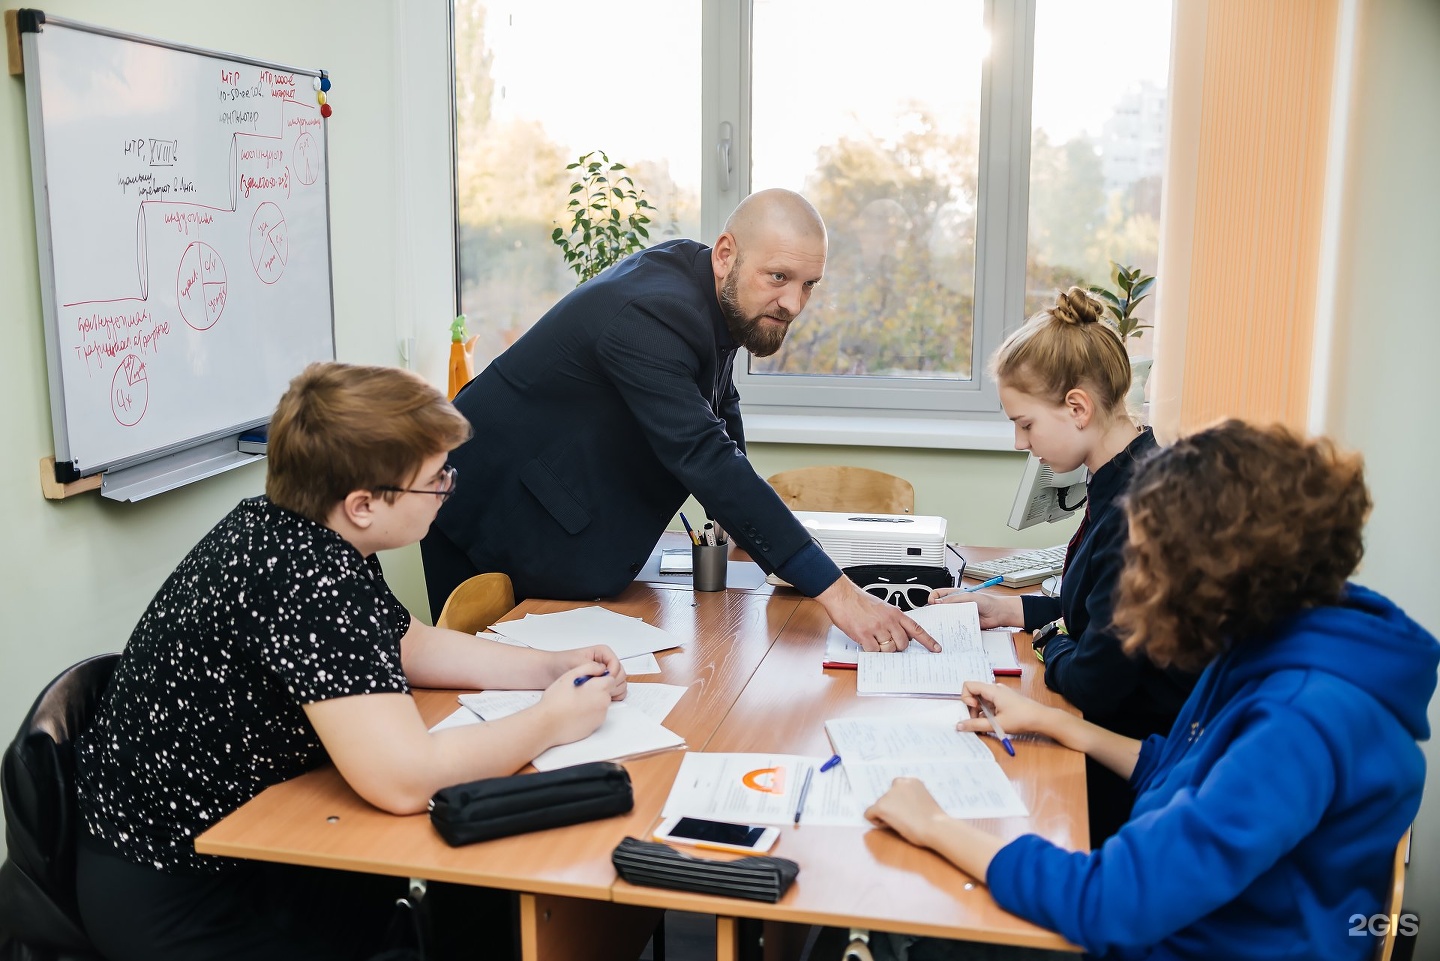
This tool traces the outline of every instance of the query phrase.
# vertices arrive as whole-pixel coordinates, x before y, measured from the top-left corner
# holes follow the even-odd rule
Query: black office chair
[[[4,755],[0,773],[0,789],[6,822],[7,859],[0,866],[0,961],[102,961],[85,933],[78,914],[75,883],[75,846],[80,824],[75,790],[73,740],[91,721],[110,682],[120,655],[112,653],[86,659],[63,672],[39,695]]]

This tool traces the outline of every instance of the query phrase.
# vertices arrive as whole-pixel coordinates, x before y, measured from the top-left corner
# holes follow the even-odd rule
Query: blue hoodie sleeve
[[[1280,705],[1258,712],[1198,786],[1179,789],[1166,805],[1133,819],[1095,853],[1068,852],[1033,834],[1021,837],[1000,850],[990,864],[986,880],[996,901],[1006,910],[1058,933],[1095,955],[1156,944],[1236,898],[1283,855],[1314,830],[1336,787],[1330,745],[1309,719]]]
[[[1151,778],[1158,769],[1158,763],[1167,739],[1160,735],[1151,735],[1143,740],[1135,767],[1132,771],[1129,782],[1136,794],[1147,789]]]

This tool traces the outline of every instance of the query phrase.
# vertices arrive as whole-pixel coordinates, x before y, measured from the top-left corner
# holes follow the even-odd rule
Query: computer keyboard
[[[1040,583],[1049,577],[1062,573],[1067,545],[1061,545],[1054,547],[1029,550],[988,561],[967,561],[965,576],[987,580],[998,575],[1003,577],[1002,585],[1012,587],[1025,587]]]

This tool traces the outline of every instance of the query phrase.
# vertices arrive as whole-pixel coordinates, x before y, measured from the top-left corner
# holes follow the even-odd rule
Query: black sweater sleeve
[[[1074,599],[1078,610],[1066,614],[1067,635],[1057,635],[1045,648],[1045,682],[1091,719],[1117,712],[1140,682],[1140,663],[1125,654],[1112,626],[1115,592],[1123,565],[1123,550],[1128,533],[1123,512],[1116,506],[1098,521],[1089,548],[1065,576],[1080,576],[1082,595]]]

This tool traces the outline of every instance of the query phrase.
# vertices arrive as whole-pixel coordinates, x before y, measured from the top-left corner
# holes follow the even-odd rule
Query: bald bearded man
[[[738,348],[765,357],[777,351],[823,275],[828,241],[821,216],[800,195],[782,189],[753,193],[736,208],[713,248],[686,239],[663,243],[634,255],[571,292],[458,394],[454,402],[474,426],[474,437],[450,456],[460,480],[421,545],[430,603],[436,616],[454,586],[480,571],[508,573],[519,597],[586,599],[614,596],[632,581],[689,492],[759,564],[821,602],[835,623],[868,650],[902,650],[912,637],[934,650],[936,642],[904,614],[857,589],[837,568],[748,461],[732,366]]]

